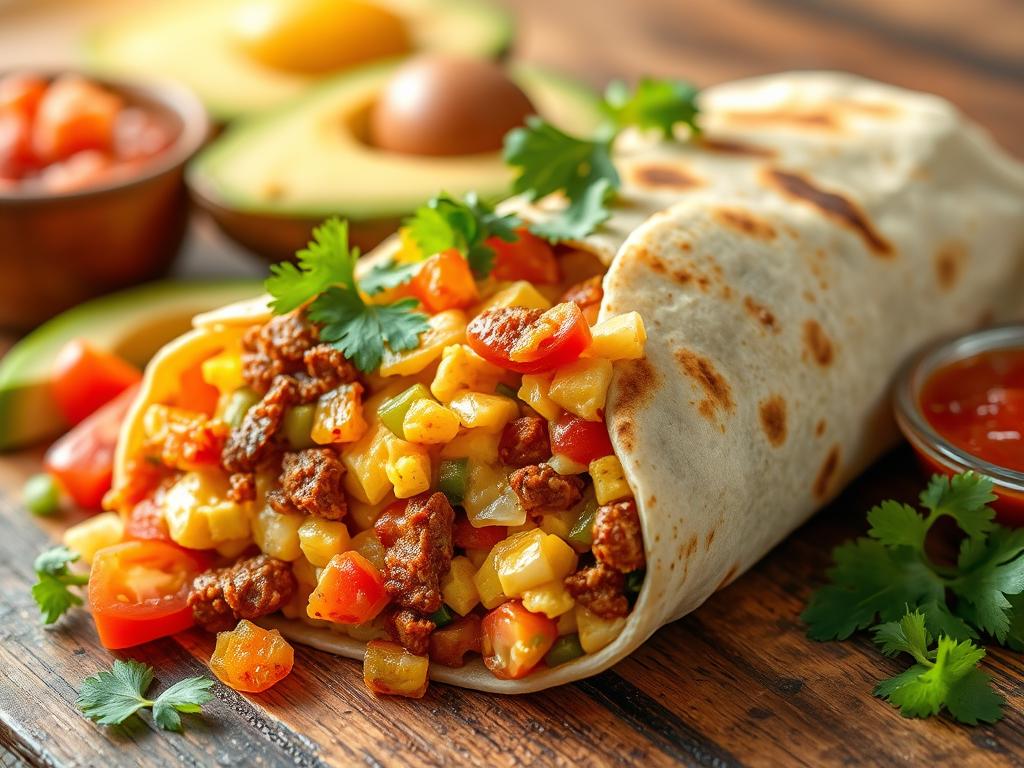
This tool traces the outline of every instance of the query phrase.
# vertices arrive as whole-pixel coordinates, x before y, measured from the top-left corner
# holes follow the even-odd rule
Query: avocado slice
[[[20,448],[59,434],[66,427],[51,396],[51,370],[57,354],[66,342],[77,337],[87,338],[101,348],[116,353],[141,368],[160,347],[189,329],[193,315],[239,300],[252,297],[262,292],[262,283],[250,280],[204,282],[162,281],[119,292],[84,303],[48,321],[17,343],[0,361],[0,450]]]
[[[289,258],[308,241],[311,228],[332,214],[349,219],[351,241],[366,251],[394,230],[401,220],[441,190],[458,196],[473,189],[487,199],[507,196],[513,174],[503,161],[500,151],[465,156],[421,157],[382,151],[363,141],[370,106],[400,63],[392,62],[342,75],[319,85],[299,100],[279,110],[233,125],[194,160],[187,170],[187,180],[194,197],[228,234],[245,246],[272,259]],[[561,129],[580,136],[592,133],[602,119],[595,95],[581,84],[533,67],[513,64],[508,71],[543,116]]]
[[[232,21],[248,0],[163,0],[121,17],[93,31],[84,42],[85,65],[96,74],[117,77],[175,79],[192,88],[216,120],[225,121],[278,106],[290,100],[322,78],[270,68],[250,58],[233,40]],[[407,20],[415,51],[431,51],[496,59],[507,51],[515,34],[511,14],[485,0],[373,0]]]

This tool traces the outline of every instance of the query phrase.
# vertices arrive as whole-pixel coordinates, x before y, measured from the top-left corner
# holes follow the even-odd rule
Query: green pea
[[[314,446],[314,442],[311,436],[316,408],[315,403],[291,407],[286,411],[283,422],[283,432],[290,447],[295,450],[300,450]]]
[[[47,473],[41,473],[32,476],[24,483],[22,494],[23,502],[28,510],[33,514],[39,516],[47,516],[52,515],[58,511],[60,506],[60,489],[55,479]]]

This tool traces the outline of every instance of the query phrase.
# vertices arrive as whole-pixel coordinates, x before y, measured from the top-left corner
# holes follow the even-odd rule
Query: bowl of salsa
[[[0,328],[24,330],[61,311],[92,296],[156,278],[166,272],[184,240],[189,202],[183,180],[183,166],[205,141],[209,125],[203,106],[187,91],[176,86],[134,83],[91,78],[76,73],[0,72]]]
[[[1010,525],[1024,525],[1024,324],[993,327],[938,342],[920,351],[906,364],[898,377],[895,392],[895,409],[897,422],[928,470],[948,474],[971,470],[992,478],[998,499],[993,505],[1001,522]]]

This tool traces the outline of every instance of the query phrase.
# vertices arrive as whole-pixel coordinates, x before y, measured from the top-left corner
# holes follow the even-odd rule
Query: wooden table
[[[422,701],[376,700],[363,688],[359,664],[299,647],[293,674],[266,694],[247,698],[219,685],[204,717],[188,717],[184,736],[156,732],[147,721],[105,730],[85,720],[72,705],[81,679],[110,665],[110,655],[99,647],[88,615],[75,610],[52,629],[42,629],[28,591],[32,559],[58,533],[33,524],[16,499],[20,481],[38,466],[37,453],[0,459],[0,743],[9,751],[0,764],[142,766],[488,765],[791,765],[877,764],[1010,765],[1024,763],[1024,666],[1019,655],[991,648],[985,666],[1008,701],[1005,720],[994,727],[963,728],[945,718],[911,721],[869,694],[875,681],[902,668],[881,658],[864,636],[847,643],[818,644],[807,640],[798,616],[812,588],[821,581],[832,545],[863,531],[864,510],[886,496],[912,500],[922,481],[906,447],[888,456],[752,571],[685,619],[663,629],[632,657],[599,676],[549,692],[514,698],[489,696],[435,684]],[[1017,154],[1024,154],[1024,7],[1012,0],[945,1],[816,0],[518,0],[523,26],[518,55],[562,68],[600,85],[609,77],[655,73],[691,77],[701,84],[786,68],[840,68],[944,94],[986,125]],[[213,645],[208,635],[192,632],[123,654],[155,665],[160,685],[203,672]],[[198,244],[189,255],[187,271],[244,271],[252,267],[226,261],[221,247]]]

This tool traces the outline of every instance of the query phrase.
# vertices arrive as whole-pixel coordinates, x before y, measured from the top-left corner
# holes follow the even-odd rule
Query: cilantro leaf
[[[963,540],[957,564],[962,574],[950,583],[950,587],[957,596],[971,604],[973,621],[981,629],[991,634],[1001,643],[1005,641],[1011,626],[1010,610],[1012,605],[1008,597],[1024,592],[1024,529],[1011,529],[997,527],[986,539],[970,538]]]
[[[79,560],[80,555],[63,546],[58,546],[45,551],[38,556],[33,564],[38,581],[31,587],[31,593],[39,608],[45,624],[53,624],[71,607],[84,604],[82,598],[68,588],[82,586],[88,584],[88,575],[69,572],[69,565]]]
[[[80,559],[80,555],[65,546],[57,546],[43,552],[35,559],[33,567],[37,574],[44,574],[57,577],[65,575],[68,571],[68,566]]]
[[[574,201],[564,210],[557,215],[547,220],[539,222],[530,228],[533,233],[550,241],[577,240],[584,238],[610,217],[611,213],[605,205],[611,191],[610,182],[606,179],[600,179],[587,189],[581,197]]]
[[[928,530],[928,522],[912,507],[888,499],[868,512],[868,521],[871,526],[868,535],[878,540],[887,547],[908,546],[918,548],[922,547]]]
[[[360,281],[360,287],[367,294],[372,296],[386,290],[400,286],[410,281],[420,269],[421,264],[417,262],[401,264],[392,259],[386,262],[375,264]]]
[[[996,499],[990,479],[976,473],[969,471],[949,478],[942,475],[933,476],[926,490],[921,493],[920,498],[921,505],[932,512],[934,516],[947,515],[954,518],[961,529],[969,536],[973,538],[983,535],[992,529],[995,511],[986,505]]]
[[[873,629],[875,643],[880,646],[882,653],[887,656],[894,656],[900,653],[907,653],[913,656],[919,662],[924,663],[928,661],[928,648],[932,640],[931,636],[926,626],[926,616],[918,610],[911,613],[907,613],[900,620],[883,623]]]
[[[284,262],[270,265],[271,277],[265,281],[265,288],[272,297],[271,307],[275,313],[282,314],[296,309],[325,291],[331,286],[340,285],[355,291],[354,267],[359,255],[358,248],[349,248],[347,221],[331,218],[313,230],[313,240],[295,255],[298,263]]]
[[[957,640],[978,639],[979,633],[966,621],[964,616],[953,614],[945,602],[938,600],[922,602],[918,608],[925,616],[927,629],[934,637],[945,635]],[[963,613],[962,606],[958,606],[958,610]]]
[[[153,667],[133,660],[115,660],[110,671],[103,671],[84,679],[76,704],[87,717],[103,725],[120,724],[143,708],[152,707],[154,722],[164,730],[181,731],[181,721],[179,712],[195,713],[200,711],[202,705],[212,699],[209,689],[214,684],[211,679],[200,677],[187,678],[169,688],[155,700],[148,699],[145,695],[153,680]]]
[[[604,110],[619,127],[632,125],[642,129],[656,129],[661,131],[667,139],[673,137],[676,125],[687,125],[694,134],[701,132],[697,122],[698,110],[696,100],[698,89],[691,84],[681,80],[642,78],[632,93],[623,81],[613,81],[606,90],[604,101]]]
[[[992,688],[990,676],[979,668],[973,668],[951,684],[945,698],[946,707],[956,720],[974,726],[980,722],[994,723],[1002,718],[1001,709],[1006,700]]]

